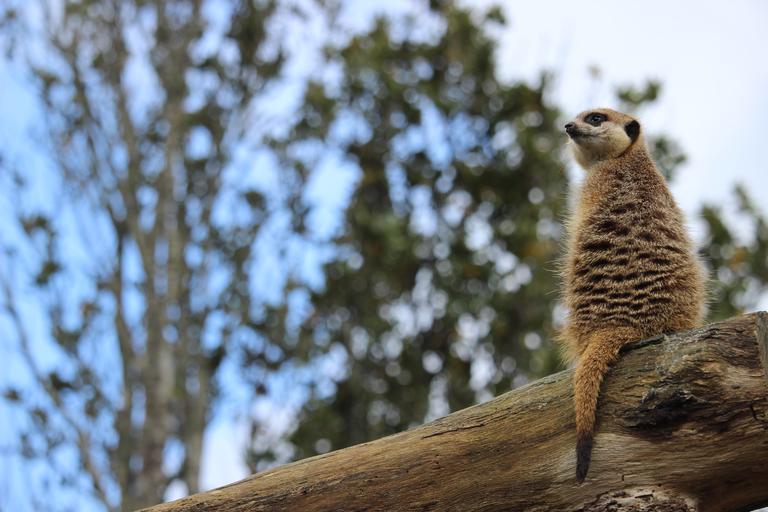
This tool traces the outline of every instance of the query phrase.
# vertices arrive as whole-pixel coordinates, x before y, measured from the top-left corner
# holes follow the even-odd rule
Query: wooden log
[[[154,511],[411,511],[703,511],[751,510],[768,503],[768,313],[754,313],[680,334],[641,341],[629,345],[605,381],[599,405],[599,421],[590,474],[581,486],[574,479],[574,421],[570,370],[549,376],[483,404],[462,410],[412,430],[273,469],[220,488],[147,509]]]

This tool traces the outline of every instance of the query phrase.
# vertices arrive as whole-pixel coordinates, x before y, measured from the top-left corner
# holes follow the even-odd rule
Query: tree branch
[[[82,462],[83,468],[92,481],[95,496],[109,511],[116,510],[108,497],[105,489],[103,472],[94,458],[94,451],[91,445],[91,437],[87,431],[65,405],[62,396],[39,367],[34,358],[29,336],[16,305],[16,301],[10,283],[4,276],[0,276],[0,285],[2,289],[5,309],[18,336],[19,351],[36,383],[55,407],[56,410],[74,435]]]
[[[546,378],[482,404],[453,414],[410,431],[283,466],[218,489],[148,509],[153,511],[258,510],[300,510],[304,512],[335,510],[479,510],[576,511],[625,510],[716,511],[749,510],[768,503],[768,385],[768,313],[755,313],[668,337],[664,336],[630,345],[605,382],[599,405],[599,422],[591,470],[585,483],[577,486],[574,476],[574,426],[570,369]]]

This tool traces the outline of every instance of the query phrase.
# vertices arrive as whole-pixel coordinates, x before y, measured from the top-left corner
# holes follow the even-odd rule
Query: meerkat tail
[[[590,463],[596,419],[597,402],[602,381],[610,368],[617,360],[621,348],[625,343],[637,338],[631,332],[621,330],[614,332],[604,332],[592,336],[580,358],[574,376],[574,402],[577,440],[576,453],[577,458],[576,471],[577,482],[581,483],[586,477]]]

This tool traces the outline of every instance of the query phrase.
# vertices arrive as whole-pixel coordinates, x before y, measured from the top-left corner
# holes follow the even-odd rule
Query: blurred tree
[[[371,31],[329,51],[329,59],[342,69],[333,83],[316,82],[308,88],[299,119],[284,153],[303,141],[319,141],[329,149],[349,154],[358,168],[357,185],[344,219],[343,234],[338,238],[339,258],[326,267],[326,288],[312,297],[313,309],[301,332],[319,348],[340,354],[339,362],[313,389],[292,438],[298,458],[376,438],[480,401],[559,368],[557,355],[549,343],[557,294],[557,261],[566,185],[560,150],[563,141],[557,109],[547,101],[547,75],[537,85],[499,82],[494,67],[494,42],[480,25],[504,23],[496,9],[481,21],[449,2],[433,2],[431,12],[396,25],[379,18]]]
[[[352,156],[358,169],[357,185],[345,216],[337,260],[326,266],[326,288],[312,297],[313,310],[301,331],[318,348],[339,354],[338,362],[316,383],[290,438],[297,459],[369,440],[406,429],[429,419],[473,404],[560,368],[556,351],[549,340],[559,319],[557,263],[567,181],[560,149],[564,141],[558,109],[548,101],[546,74],[538,84],[500,82],[495,75],[493,39],[487,34],[505,23],[498,9],[490,10],[483,19],[449,2],[433,1],[429,15],[395,24],[380,18],[371,31],[329,51],[329,58],[341,71],[332,83],[317,81],[308,90],[290,144],[311,140]],[[742,211],[754,218],[759,232],[752,244],[737,246],[721,216],[711,208],[705,209],[709,237],[720,257],[712,258],[714,273],[732,276],[732,284],[715,287],[722,304],[712,309],[719,318],[752,306],[766,286],[766,224],[744,199]],[[674,140],[655,134],[647,140],[661,171],[670,179],[686,158]],[[657,100],[662,84],[652,81],[641,87],[618,88],[617,101],[628,111],[638,110]],[[252,460],[269,461],[269,451],[253,446]]]
[[[86,0],[5,4],[2,10],[2,42],[9,61],[27,70],[42,108],[37,149],[48,148],[45,164],[32,171],[7,159],[2,174],[4,191],[18,224],[3,231],[2,318],[15,338],[24,368],[15,369],[18,384],[3,390],[5,399],[22,413],[19,454],[50,462],[44,488],[28,490],[37,510],[54,506],[41,498],[60,486],[76,489],[78,510],[89,493],[105,508],[131,510],[162,501],[170,485],[182,483],[187,492],[199,491],[203,435],[219,393],[216,379],[225,357],[242,360],[257,391],[263,391],[267,377],[290,357],[284,331],[286,306],[268,308],[253,290],[263,245],[268,243],[277,260],[288,255],[266,227],[276,218],[281,240],[290,241],[291,226],[280,220],[302,189],[302,174],[284,168],[277,179],[281,191],[265,198],[265,186],[253,178],[251,158],[268,168],[268,154],[256,152],[266,121],[256,115],[258,105],[281,80],[285,61],[280,38],[268,35],[267,25],[296,13],[271,1],[253,2]],[[286,282],[285,268],[271,277],[274,295],[280,297]],[[45,201],[33,200],[30,194],[43,194]]]
[[[762,209],[758,207],[744,187],[738,185],[734,191],[734,197],[737,208],[735,218],[737,222],[729,221],[732,217],[724,215],[720,207],[709,204],[704,206],[701,211],[706,228],[704,251],[704,258],[710,263],[712,271],[712,280],[710,286],[710,319],[721,320],[748,311],[754,310],[764,300],[768,291],[768,222]]]

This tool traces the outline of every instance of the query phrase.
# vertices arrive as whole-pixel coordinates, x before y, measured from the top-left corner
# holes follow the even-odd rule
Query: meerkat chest
[[[685,269],[692,266],[691,253],[679,214],[673,204],[666,201],[664,193],[653,195],[633,189],[631,191],[621,190],[583,197],[579,216],[573,217],[576,222],[572,236],[566,286],[566,298],[576,320],[591,321],[598,319],[642,320],[646,326],[657,327],[654,319],[662,318],[665,311],[687,294],[686,284],[689,280]]]

